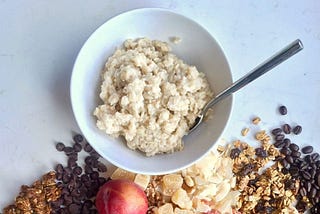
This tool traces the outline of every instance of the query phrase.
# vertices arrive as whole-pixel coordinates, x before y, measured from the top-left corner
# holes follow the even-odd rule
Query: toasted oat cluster
[[[171,52],[171,48],[167,43],[155,40],[145,38],[135,40],[129,39],[124,42],[123,47],[119,48],[115,52],[107,61],[103,70],[102,77],[103,81],[101,87],[100,98],[104,102],[93,111],[97,119],[97,127],[113,137],[123,136],[125,139],[129,148],[135,150],[140,150],[148,156],[152,156],[160,153],[170,153],[183,149],[183,145],[182,138],[193,124],[200,111],[213,95],[205,76],[204,72],[199,72],[195,66],[188,65]]]
[[[34,182],[32,186],[28,186],[24,185],[21,187],[21,191],[15,200],[15,204],[7,206],[4,210],[4,214],[34,213],[41,214],[47,214],[51,212],[50,202],[56,201],[61,195],[61,191],[56,185],[55,178],[57,177],[53,171],[46,174],[38,181]]]
[[[237,201],[239,191],[231,190],[235,188],[236,178],[232,171],[232,160],[223,153],[217,154],[212,152],[195,164],[179,172],[171,174],[155,176],[151,176],[136,174],[129,172],[119,168],[115,171],[111,177],[111,179],[128,179],[133,181],[140,185],[145,190],[149,204],[149,213],[164,214],[197,213],[203,213],[218,212],[222,214],[232,213]]]

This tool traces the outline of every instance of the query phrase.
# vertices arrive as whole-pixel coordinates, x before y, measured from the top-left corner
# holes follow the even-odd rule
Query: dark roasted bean
[[[310,173],[306,171],[302,171],[301,174],[302,172],[302,177],[307,180],[310,180],[311,178],[311,177]]]
[[[288,124],[284,124],[282,128],[283,132],[286,134],[290,134],[291,130],[291,126]]]
[[[85,165],[85,173],[89,174],[93,172],[93,170],[91,166],[87,165]]]
[[[313,152],[313,147],[311,146],[306,146],[301,149],[301,150],[303,154],[309,154]]]
[[[291,156],[295,158],[299,158],[301,155],[301,153],[297,151],[293,151],[291,154]]]
[[[301,150],[303,154],[309,154],[313,152],[313,147],[311,146],[306,146],[301,149]]]
[[[283,148],[284,147],[284,143],[281,139],[281,141],[276,141],[274,144],[275,147],[278,148]]]
[[[320,158],[320,157],[319,153],[315,153],[311,154],[311,156],[314,162],[318,161]]]
[[[299,168],[295,167],[291,167],[289,170],[290,174],[294,177],[298,176],[299,174]]]
[[[275,136],[282,133],[282,129],[280,128],[276,128],[272,130],[272,134]]]
[[[267,158],[267,154],[266,150],[265,150],[262,148],[256,148],[255,150],[255,154],[259,157],[265,158],[266,156]]]
[[[302,197],[306,196],[307,195],[307,191],[306,191],[305,187],[301,187],[303,188],[300,188],[299,192]]]
[[[63,151],[65,147],[65,146],[62,142],[58,142],[56,145],[57,152],[58,151]]]
[[[90,178],[93,180],[97,180],[99,177],[99,173],[95,171],[90,174]]]
[[[316,190],[313,186],[310,191],[310,195],[309,198],[314,198],[316,196],[317,190],[317,188]]]
[[[58,173],[63,173],[64,169],[62,165],[63,164],[57,164],[55,168],[55,171]]]
[[[301,133],[302,131],[302,127],[299,125],[295,126],[293,129],[293,133],[297,135]]]
[[[68,167],[72,168],[76,166],[78,164],[76,162],[77,160],[73,158],[69,158],[68,161]]]
[[[320,187],[320,173],[317,173],[315,177],[316,182],[319,187]]]
[[[240,172],[241,175],[243,176],[247,175],[252,172],[255,166],[254,164],[248,163],[250,164],[246,164],[242,169]]]
[[[288,163],[285,159],[282,159],[280,163],[281,163],[284,168],[288,168],[289,164]]]
[[[289,146],[289,149],[290,147],[291,151],[295,151],[295,152],[299,151],[299,146],[297,144],[291,143]]]
[[[290,171],[286,168],[282,168],[281,171],[283,174],[288,174],[289,172]]]
[[[238,148],[233,148],[230,152],[230,158],[233,159],[237,158],[241,152],[242,151]]]
[[[81,143],[84,139],[82,135],[80,134],[76,134],[73,138],[74,142],[77,143]]]
[[[310,155],[306,155],[304,158],[304,160],[308,163],[313,163],[313,160]]]
[[[285,155],[290,155],[291,153],[291,152],[287,147],[286,149],[285,147],[281,149],[280,152]]]
[[[286,115],[287,114],[287,110],[286,106],[280,106],[279,109],[279,113],[282,115]]]
[[[288,155],[285,157],[285,159],[289,164],[293,164],[294,160],[293,160],[292,156]]]
[[[276,141],[279,141],[284,139],[285,137],[285,135],[283,134],[277,134],[275,137]]]
[[[283,147],[289,148],[290,144],[291,144],[291,140],[287,138],[284,138],[283,140],[284,146]]]

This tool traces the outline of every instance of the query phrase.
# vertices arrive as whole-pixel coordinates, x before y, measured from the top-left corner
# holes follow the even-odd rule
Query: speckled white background
[[[313,144],[320,153],[319,139],[320,111],[320,73],[319,69],[320,49],[320,2],[316,0],[300,1],[278,0],[258,1],[253,0],[233,1],[188,0],[184,1],[139,1],[135,0],[89,1],[72,1],[0,0],[0,191],[0,209],[12,202],[22,184],[30,184],[40,176],[51,169],[59,161],[65,161],[63,155],[56,152],[53,145],[57,141],[71,142],[73,132],[79,131],[72,112],[69,96],[69,81],[74,60],[81,46],[92,32],[111,17],[131,9],[145,7],[157,7],[166,8],[190,17],[206,28],[222,46],[229,61],[235,81],[243,75],[284,46],[297,38],[301,38],[305,49],[255,82],[235,94],[235,104],[230,122],[223,136],[229,141],[240,137],[240,132],[243,127],[248,126],[254,129],[270,129],[285,122],[303,125],[303,134],[291,138],[300,145]],[[280,116],[275,109],[281,104],[286,104],[289,112],[287,116]],[[257,127],[250,126],[250,119],[256,115],[262,117],[262,123]]]

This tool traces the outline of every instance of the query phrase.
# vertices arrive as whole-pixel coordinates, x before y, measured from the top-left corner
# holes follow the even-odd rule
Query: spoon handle
[[[235,82],[227,88],[215,96],[216,97],[209,102],[208,102],[202,112],[202,115],[204,115],[210,107],[211,107],[216,103],[233,93],[237,91],[246,85],[259,77],[286,60],[303,49],[303,45],[301,41],[297,39],[271,57],[255,68],[250,72]]]

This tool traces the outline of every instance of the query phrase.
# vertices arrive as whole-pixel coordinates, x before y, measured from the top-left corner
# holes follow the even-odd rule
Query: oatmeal
[[[183,149],[182,137],[187,133],[189,127],[191,127],[200,111],[213,95],[204,74],[198,71],[195,66],[188,65],[172,53],[168,44],[160,41],[142,38],[135,40],[126,40],[121,48],[117,49],[113,55],[107,60],[102,73],[102,81],[100,97],[103,103],[94,109],[94,114],[97,119],[97,127],[113,137],[123,136],[125,139],[129,148],[135,150],[139,150],[150,156],[161,153],[170,153]]]

